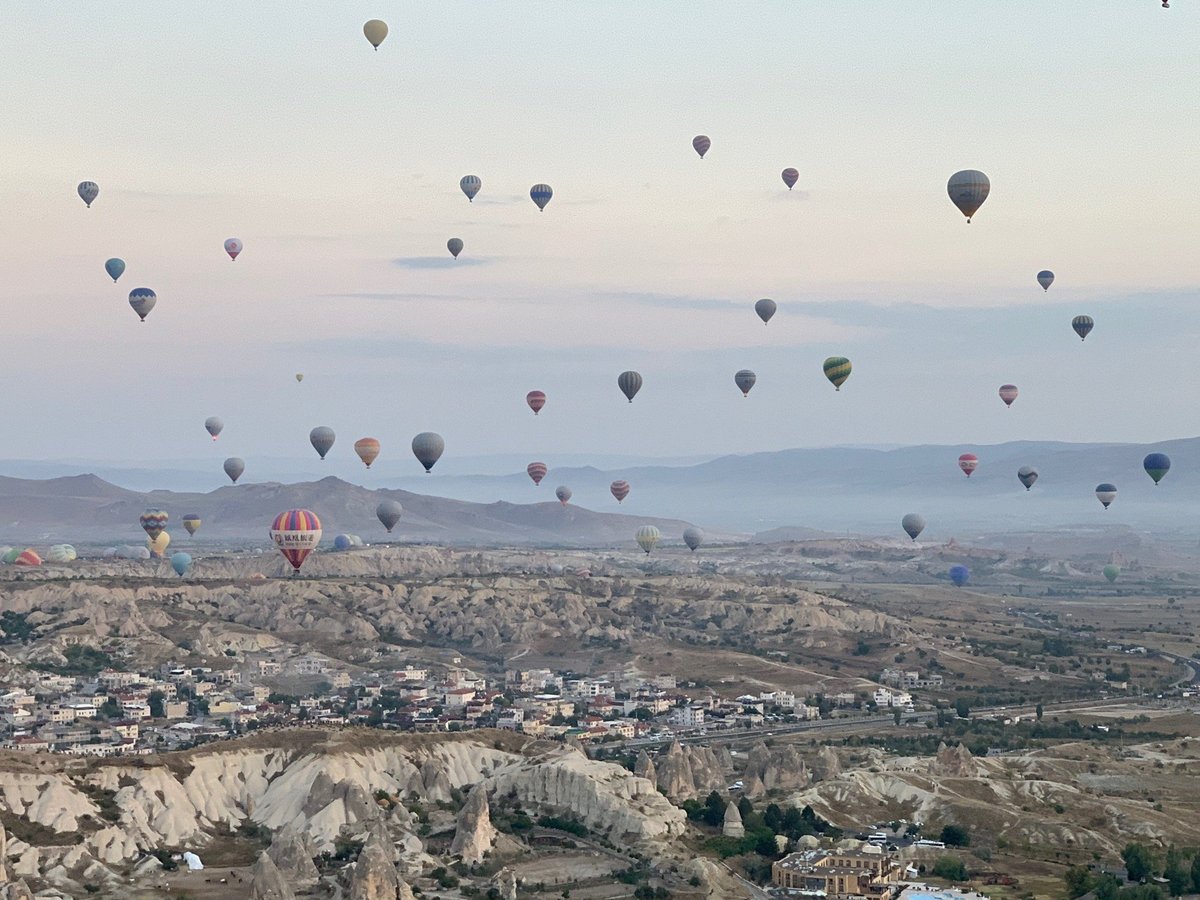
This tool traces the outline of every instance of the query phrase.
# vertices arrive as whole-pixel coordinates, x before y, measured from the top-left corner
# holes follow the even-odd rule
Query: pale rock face
[[[713,791],[724,791],[726,787],[726,780],[721,763],[717,755],[710,747],[695,746],[686,748],[685,752],[689,755],[694,787],[698,795],[706,795]]]
[[[275,867],[282,873],[289,884],[299,887],[310,887],[319,881],[319,873],[313,861],[317,853],[310,838],[291,824],[276,834],[267,853]]]
[[[4,889],[4,893],[0,895],[1,900],[35,900],[34,895],[23,878],[9,885]]]
[[[391,848],[385,846],[383,841],[377,832],[372,832],[360,853],[353,871],[349,896],[351,900],[396,900],[401,882],[396,868],[391,859]]]
[[[518,886],[515,872],[507,867],[501,869],[493,879],[493,885],[499,890],[500,894],[501,900],[517,900],[517,892]]]
[[[99,809],[90,799],[63,779],[50,775],[15,773],[0,773],[0,805],[18,815],[59,832],[74,832],[79,830],[79,818],[87,814],[99,819]]]
[[[8,882],[11,876],[9,875],[6,862],[8,850],[7,843],[7,835],[4,826],[0,822],[0,885]]]
[[[634,774],[639,777],[648,780],[657,785],[657,776],[656,769],[653,762],[644,749],[639,752],[635,765]]]
[[[964,744],[960,743],[953,747],[948,747],[943,743],[939,745],[933,767],[935,774],[952,777],[973,777],[979,774],[979,768],[968,748]]]
[[[766,795],[766,789],[756,772],[750,772],[743,780],[743,795],[750,799],[759,799]]]
[[[770,749],[761,741],[752,748],[748,758],[746,774],[753,773],[761,783],[765,792],[776,791],[794,791],[807,786],[810,780],[807,767],[798,750],[792,745],[786,745],[775,750]]]
[[[250,900],[294,900],[295,894],[282,873],[273,861],[269,853],[264,851],[260,853],[258,858],[252,870],[252,877],[250,891]]]
[[[678,741],[674,741],[661,758],[657,768],[657,782],[658,790],[671,800],[678,803],[691,798],[696,794],[694,777],[692,771],[689,758]]]
[[[741,838],[745,836],[745,829],[737,805],[732,802],[728,802],[724,816],[722,832],[724,836],[734,838]]]
[[[490,821],[490,813],[486,788],[481,784],[477,784],[472,790],[458,817],[456,831],[450,847],[450,853],[460,855],[463,861],[469,865],[481,862],[492,847],[496,838],[496,831]]]
[[[820,750],[813,764],[813,772],[814,780],[819,781],[830,780],[842,773],[842,766],[839,758],[834,750],[826,744]]]

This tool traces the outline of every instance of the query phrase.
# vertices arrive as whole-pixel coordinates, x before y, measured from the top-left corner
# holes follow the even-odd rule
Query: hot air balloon
[[[205,429],[211,436],[213,441],[216,441],[223,428],[223,422],[219,417],[213,416],[206,419],[204,425]]]
[[[781,177],[788,189],[792,190],[798,181],[799,173],[797,169],[790,167],[782,170]]]
[[[380,443],[377,439],[366,437],[356,441],[354,445],[354,451],[364,463],[368,469],[379,454],[380,450]]]
[[[319,455],[323,461],[334,443],[336,438],[335,432],[330,428],[326,426],[319,426],[312,429],[310,433],[310,442]]]
[[[966,216],[968,224],[990,193],[990,181],[984,173],[976,170],[963,170],[952,175],[947,184],[947,191],[954,205]]]
[[[755,304],[755,311],[765,325],[773,317],[777,310],[777,304],[771,299],[765,298],[758,300]]]
[[[703,531],[699,528],[694,526],[690,526],[684,529],[682,537],[687,547],[694,552],[697,548],[703,544],[705,536]]]
[[[460,188],[467,197],[469,201],[473,202],[473,198],[477,195],[481,188],[482,184],[481,180],[478,176],[472,175],[465,175],[460,180]]]
[[[320,521],[314,513],[306,509],[292,509],[278,515],[272,525],[269,533],[272,540],[297,573],[305,560],[317,546],[321,538],[322,530]]]
[[[629,495],[631,489],[629,483],[623,480],[616,480],[610,486],[610,491],[619,504]]]
[[[711,141],[709,137],[705,135],[696,135],[691,143],[693,147],[702,160],[711,146]]]
[[[187,573],[192,563],[192,558],[188,553],[180,551],[175,553],[171,556],[170,561],[172,568],[178,576],[182,577]]]
[[[391,499],[385,499],[378,504],[376,511],[377,517],[389,534],[399,521],[403,512],[403,508],[399,502]]]
[[[546,464],[542,462],[531,462],[526,469],[528,475],[533,481],[535,485],[539,485],[541,481],[548,472],[548,468]]]
[[[1023,466],[1018,469],[1017,476],[1019,480],[1024,486],[1027,491],[1030,490],[1034,483],[1038,480],[1039,474],[1036,469],[1030,466]]]
[[[335,536],[333,544],[336,551],[345,551],[354,546],[353,542],[350,536],[346,534],[340,534]]]
[[[7,548],[2,558],[0,558],[5,564],[13,564],[23,551],[21,548]]]
[[[926,521],[921,515],[914,513],[910,513],[903,516],[901,524],[903,529],[914,543],[926,526]]]
[[[825,376],[835,386],[835,390],[840,391],[840,387],[848,378],[851,372],[851,363],[846,357],[828,357],[823,364]]]
[[[555,490],[555,494],[557,498],[563,506],[567,505],[572,496],[572,492],[570,488],[566,486],[558,486]]]
[[[105,270],[115,283],[125,271],[126,265],[122,259],[118,258],[111,258],[105,261]]]
[[[998,392],[1000,397],[1007,407],[1011,407],[1012,403],[1017,399],[1019,392],[1017,386],[1010,384],[1005,384],[1000,387]]]
[[[236,238],[229,238],[224,241],[224,249],[230,257],[232,261],[236,261],[237,256],[243,251],[243,244],[241,240]]]
[[[447,243],[447,249],[456,260],[464,247],[463,241],[459,238],[455,237],[448,240]]]
[[[626,397],[631,404],[634,397],[642,387],[643,381],[642,376],[636,371],[629,370],[620,374],[618,378],[618,384],[619,388]]]
[[[386,23],[381,20],[373,19],[366,22],[363,27],[363,31],[364,35],[376,51],[380,45],[388,35],[388,27]]]
[[[141,321],[145,321],[146,317],[152,310],[156,304],[156,295],[154,291],[148,288],[136,288],[130,292],[128,300],[130,305],[139,316]]]
[[[225,460],[223,466],[224,471],[234,484],[236,483],[245,470],[245,463],[241,458],[235,457],[230,457]]]
[[[1150,453],[1144,458],[1143,465],[1146,472],[1157,485],[1170,469],[1171,465],[1169,458],[1165,453]]]
[[[1094,322],[1093,318],[1087,315],[1078,315],[1072,319],[1072,327],[1076,334],[1080,336],[1081,340],[1085,340],[1088,335],[1094,328]]]
[[[77,551],[71,544],[58,544],[50,547],[46,556],[46,561],[53,563],[67,563],[77,559]]]
[[[89,181],[83,181],[78,184],[77,191],[80,197],[85,203],[88,208],[98,195],[99,191],[99,187],[95,182]]]
[[[296,373],[295,375],[295,379],[298,383],[303,381],[304,377],[303,373]]]
[[[528,405],[536,416],[545,405],[546,401],[546,397],[545,393],[539,390],[534,390],[527,393],[525,398]]]
[[[756,376],[754,372],[748,369],[744,369],[737,372],[734,377],[736,386],[743,392],[744,397],[748,397],[749,390],[756,384]]]
[[[1036,276],[1038,284],[1043,287],[1044,291],[1048,291],[1049,286],[1053,283],[1055,276],[1053,272],[1048,270],[1042,270]]]
[[[533,201],[542,212],[553,196],[553,190],[548,184],[540,183],[534,185],[530,191],[530,196]]]
[[[412,443],[412,450],[415,456],[424,467],[427,475],[444,451],[444,440],[439,434],[431,432],[423,432],[414,437]]]
[[[1117,579],[1121,571],[1120,567],[1114,564],[1108,564],[1103,567],[1102,572],[1104,576],[1110,583],[1114,583]]]
[[[164,531],[152,539],[147,539],[147,549],[149,550],[151,558],[164,558],[167,549],[171,541],[171,538],[168,532]]]
[[[1097,498],[1106,510],[1117,496],[1117,490],[1116,486],[1110,483],[1101,483],[1096,488],[1095,493]]]
[[[963,453],[958,459],[958,463],[959,467],[965,474],[969,478],[978,466],[978,458],[975,454],[969,453]]]
[[[639,546],[649,555],[656,545],[661,537],[661,533],[657,527],[650,525],[645,525],[638,528],[635,534],[635,538]]]
[[[162,510],[156,509],[146,509],[139,518],[139,523],[151,540],[157,538],[164,530],[169,517],[168,513]]]
[[[196,514],[189,514],[184,516],[181,520],[185,529],[189,535],[193,535],[198,531],[202,524],[202,520],[200,516]]]
[[[33,567],[42,565],[42,560],[38,553],[31,548],[26,548],[19,553],[13,560],[13,565]]]
[[[950,579],[954,585],[960,587],[966,584],[969,579],[969,569],[963,565],[955,565],[950,567],[948,574]]]

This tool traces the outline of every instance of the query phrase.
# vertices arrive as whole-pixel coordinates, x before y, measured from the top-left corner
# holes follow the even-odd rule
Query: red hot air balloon
[[[960,468],[965,474],[969,478],[978,466],[978,459],[975,454],[965,453],[958,458],[958,464]]]
[[[1017,399],[1019,392],[1017,386],[1010,384],[1005,384],[1000,387],[998,392],[1000,397],[1007,407],[1011,407],[1012,403]]]
[[[615,499],[620,503],[629,495],[631,489],[629,483],[623,480],[616,480],[610,486],[610,490]]]
[[[705,135],[697,135],[692,142],[693,147],[702,160],[711,146],[711,141],[709,137]]]
[[[527,473],[533,481],[535,485],[539,485],[548,472],[548,468],[546,464],[542,462],[531,462],[527,467]]]
[[[528,405],[533,411],[536,416],[545,405],[546,397],[545,393],[539,390],[528,391],[525,399]]]
[[[314,513],[305,509],[293,509],[277,515],[270,530],[270,537],[294,569],[298,571],[305,560],[317,546],[322,534],[321,522]]]
[[[354,445],[354,450],[365,465],[369,469],[371,465],[378,456],[381,448],[380,442],[376,439],[367,437],[357,440]]]
[[[789,167],[784,169],[781,174],[782,179],[790,191],[792,190],[798,181],[799,173],[797,169]]]

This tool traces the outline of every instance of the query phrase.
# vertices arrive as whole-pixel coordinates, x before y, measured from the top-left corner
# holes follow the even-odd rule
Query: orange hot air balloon
[[[380,453],[380,443],[377,439],[371,438],[363,438],[356,441],[354,445],[355,452],[364,463],[368,469]]]

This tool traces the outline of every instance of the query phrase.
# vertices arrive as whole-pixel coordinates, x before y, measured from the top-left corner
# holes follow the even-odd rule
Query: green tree
[[[970,711],[969,703],[966,698],[958,698],[955,702],[955,708],[958,718],[965,719],[969,717]]]
[[[948,824],[942,828],[940,839],[947,847],[967,847],[970,843],[970,834],[966,827],[955,824]]]
[[[114,719],[121,718],[123,711],[118,701],[110,695],[99,708],[99,714],[103,717],[109,719]]]
[[[165,718],[165,695],[162,691],[154,690],[149,694],[148,701],[149,709],[151,717],[156,718]]]
[[[1136,843],[1129,843],[1122,852],[1122,856],[1128,875],[1129,880],[1139,882],[1152,875],[1154,871],[1153,858],[1151,852],[1146,846]]]
[[[1196,892],[1200,892],[1200,852],[1197,852],[1192,859],[1190,873],[1192,881],[1192,889]]]
[[[964,881],[968,878],[966,868],[962,860],[952,856],[942,856],[937,859],[932,871],[935,876],[953,881]]]
[[[901,724],[902,718],[902,713],[900,707],[893,707],[893,714],[894,724],[898,726]]]
[[[1036,718],[1040,721],[1043,717],[1044,711],[1043,707],[1040,702],[1036,707],[1035,714],[1036,712]]]

